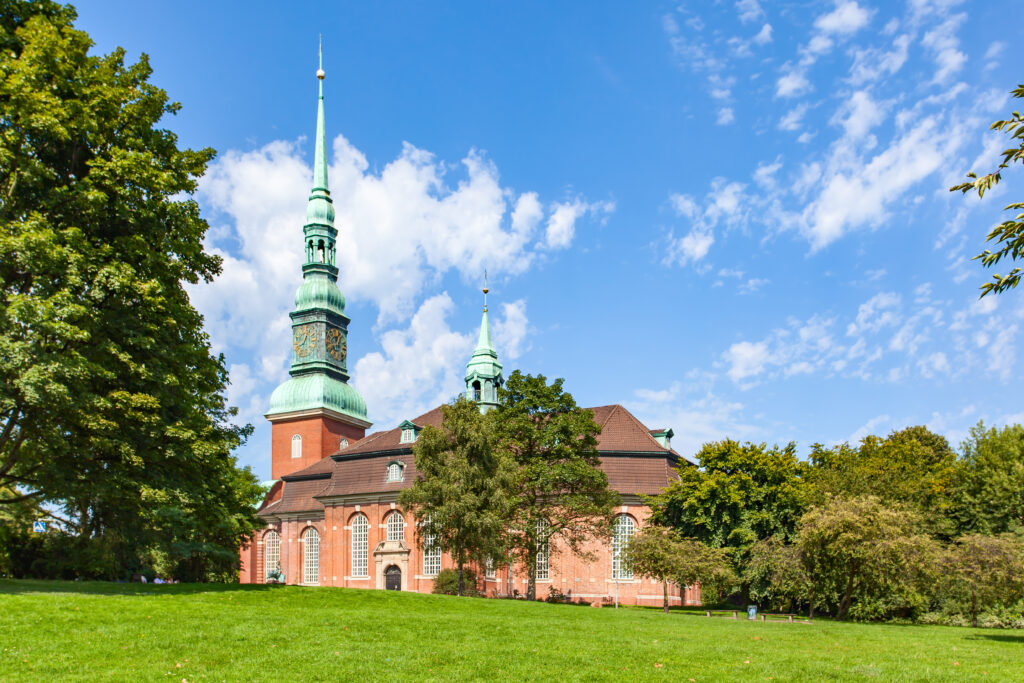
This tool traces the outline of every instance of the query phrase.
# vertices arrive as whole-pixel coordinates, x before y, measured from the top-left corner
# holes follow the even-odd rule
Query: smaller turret
[[[498,405],[497,389],[503,383],[502,366],[498,359],[497,352],[492,343],[490,334],[487,303],[488,287],[482,289],[484,296],[484,306],[478,343],[466,368],[466,397],[477,402],[480,406],[481,412],[486,412]]]

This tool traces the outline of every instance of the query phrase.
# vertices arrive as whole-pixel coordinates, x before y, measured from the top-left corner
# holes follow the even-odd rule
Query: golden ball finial
[[[318,69],[316,73],[316,77],[322,81],[325,77],[325,71],[321,68],[319,69]]]

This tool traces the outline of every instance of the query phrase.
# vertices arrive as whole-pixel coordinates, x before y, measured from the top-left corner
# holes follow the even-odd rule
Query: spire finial
[[[322,81],[325,77],[325,71],[323,70],[322,47],[322,33],[319,37],[318,56],[318,69],[316,73],[317,78]]]
[[[487,311],[487,295],[489,291],[488,287],[487,278],[487,272],[485,268],[484,279],[484,286],[482,290],[484,297],[484,307],[483,309],[486,314]]]

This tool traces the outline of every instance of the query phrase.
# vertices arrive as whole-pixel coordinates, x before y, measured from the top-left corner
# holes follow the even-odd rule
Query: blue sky
[[[1018,394],[1024,326],[1024,293],[977,299],[985,274],[971,258],[1024,180],[1016,171],[983,202],[947,192],[969,170],[987,170],[1007,143],[986,128],[1016,106],[1006,94],[1019,80],[1021,32],[1011,2],[969,3],[954,0],[670,3],[322,3],[318,5],[103,1],[79,4],[79,23],[105,52],[122,45],[131,59],[150,54],[156,82],[184,107],[168,124],[185,145],[219,150],[197,196],[211,227],[207,245],[226,257],[223,277],[190,293],[232,370],[231,400],[257,429],[239,458],[269,477],[269,428],[262,416],[271,389],[286,378],[290,350],[287,313],[300,278],[301,228],[311,175],[317,35],[324,34],[327,128],[332,141],[331,188],[338,210],[340,279],[351,318],[349,367],[377,426],[388,428],[454,396],[476,337],[483,269],[490,272],[496,341],[506,368],[562,377],[581,405],[622,403],[652,427],[673,427],[676,448],[690,456],[705,441],[727,436],[769,442],[836,443],[922,423],[958,442],[973,423],[1024,421]]]

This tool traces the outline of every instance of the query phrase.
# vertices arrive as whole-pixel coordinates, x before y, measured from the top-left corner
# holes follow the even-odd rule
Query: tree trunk
[[[663,609],[665,614],[669,614],[669,607],[668,584],[668,580],[663,580],[663,598],[664,596]]]
[[[529,553],[527,557],[527,575],[528,579],[527,594],[527,599],[531,601],[536,600],[536,552],[532,553]]]
[[[972,620],[972,627],[977,627],[977,614],[978,610],[977,605],[977,598],[976,591],[973,587],[971,592],[972,604],[971,610]]]
[[[855,572],[851,572],[840,604],[837,616],[840,619],[845,619],[850,606],[855,578]]]
[[[463,564],[460,559],[458,567],[458,585],[457,594],[459,597],[463,596],[464,590],[464,577]]]
[[[809,613],[809,619],[813,620],[814,616],[815,606],[815,592],[813,589],[810,594]]]

